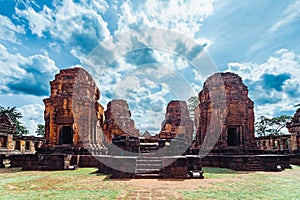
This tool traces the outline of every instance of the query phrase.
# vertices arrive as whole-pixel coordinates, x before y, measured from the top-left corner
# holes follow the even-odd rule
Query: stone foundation
[[[22,170],[64,170],[69,169],[72,156],[67,154],[56,154],[44,155],[32,154],[30,155],[11,155],[10,158],[11,163],[11,167],[22,167]]]
[[[300,154],[292,154],[291,157],[291,164],[296,165],[300,165]]]
[[[208,155],[202,159],[202,166],[205,167],[211,167],[226,168],[234,170],[243,171],[281,171],[281,169],[285,169],[286,168],[290,168],[290,156],[288,155],[275,155],[269,154],[271,155]],[[278,168],[279,165],[282,168]]]

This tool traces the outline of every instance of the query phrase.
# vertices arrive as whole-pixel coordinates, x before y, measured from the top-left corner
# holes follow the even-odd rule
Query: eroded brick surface
[[[196,145],[199,146],[205,146],[208,148],[212,146],[216,149],[222,149],[230,147],[236,147],[240,146],[247,147],[253,147],[254,143],[254,114],[253,109],[254,103],[248,96],[248,88],[243,83],[241,78],[237,74],[226,72],[228,73],[217,73],[208,78],[204,84],[203,89],[198,95],[200,103],[195,111],[196,127],[197,132]]]

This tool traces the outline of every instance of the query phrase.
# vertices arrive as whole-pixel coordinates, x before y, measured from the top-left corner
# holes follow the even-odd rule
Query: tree
[[[188,110],[191,112],[193,112],[195,108],[199,105],[200,101],[199,103],[199,98],[196,96],[192,96],[194,97],[190,97],[188,100]]]
[[[255,128],[258,135],[259,136],[278,135],[282,134],[281,130],[285,127],[287,122],[289,122],[292,118],[291,116],[283,115],[280,116],[271,118],[268,118],[264,116],[260,116],[255,124]]]
[[[39,124],[38,123],[37,128],[35,132],[37,135],[38,136],[43,136],[44,138],[45,134],[45,125],[41,124]]]
[[[17,124],[18,120],[23,117],[21,113],[19,112],[17,112],[16,107],[12,107],[12,108],[9,107],[5,108],[1,106],[0,107],[0,113],[7,113],[10,117],[12,121],[16,124]]]
[[[192,119],[194,119],[194,111],[195,109],[199,104],[200,103],[198,97],[196,96],[192,96],[194,97],[190,97],[188,100],[188,104],[187,106],[190,113]]]
[[[194,117],[194,111],[196,107],[198,107],[200,102],[198,96],[192,96],[194,97],[190,97],[188,100],[188,104],[187,106],[190,113],[191,119],[194,120],[195,120]],[[196,131],[194,128],[193,137],[194,139],[196,136]]]
[[[266,136],[267,134],[267,130],[266,132],[268,125],[269,127],[270,119],[264,116],[261,116],[257,119],[260,120],[256,122],[255,125],[256,132],[258,135],[259,136]]]
[[[4,113],[8,114],[11,119],[16,125],[16,132],[14,132],[18,135],[26,135],[30,132],[29,131],[19,120],[20,119],[23,117],[21,113],[16,110],[16,107],[12,107],[12,108],[9,107],[5,108],[2,106],[0,106],[0,113]]]

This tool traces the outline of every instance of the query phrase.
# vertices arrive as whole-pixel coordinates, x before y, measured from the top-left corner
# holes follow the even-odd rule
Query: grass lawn
[[[196,191],[181,191],[182,195],[186,199],[195,199],[201,197],[201,199],[300,199],[300,167],[296,166],[293,166],[293,169],[288,169],[282,172],[261,172],[249,173],[237,172],[232,170],[224,169],[205,168],[202,170],[206,171],[205,176],[206,180],[215,180],[199,187]],[[224,181],[218,181],[223,179]]]
[[[183,180],[169,179],[109,179],[108,176],[97,173],[95,168],[82,168],[72,171],[22,171],[17,168],[10,168],[0,169],[0,199],[104,199],[300,199],[300,167],[293,166],[293,169],[288,169],[282,172],[253,172],[249,173],[243,172],[238,172],[226,169],[212,168],[204,168],[205,174],[205,179],[187,179]]]

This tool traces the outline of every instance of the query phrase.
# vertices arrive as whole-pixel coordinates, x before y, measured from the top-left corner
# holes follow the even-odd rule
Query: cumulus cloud
[[[240,75],[243,79],[244,83],[248,86],[250,99],[254,100],[255,106],[255,112],[256,116],[264,115],[267,116],[274,116],[284,114],[292,115],[295,111],[294,105],[300,103],[300,96],[298,95],[300,91],[299,87],[300,73],[299,74],[300,66],[300,60],[298,55],[292,51],[282,49],[275,52],[266,62],[261,64],[251,63],[229,63],[227,71],[231,71]]]
[[[28,129],[29,130],[31,135],[35,135],[35,132],[38,124],[44,124],[44,118],[43,120],[44,110],[44,105],[38,104],[30,104],[22,106],[16,109],[20,112],[21,112],[23,117],[20,120]]]
[[[120,17],[118,23],[118,30],[115,32],[120,33],[125,32],[135,28],[162,28],[179,32],[189,37],[193,38],[197,38],[196,35],[199,31],[204,19],[213,13],[213,5],[216,0],[211,0],[199,1],[195,0],[189,1],[152,1],[148,0],[143,3],[138,3],[124,2],[120,7]]]
[[[41,10],[36,10],[31,7],[30,3],[25,4],[25,9],[16,8],[16,14],[20,19],[24,19],[27,21],[29,28],[33,34],[35,34],[39,37],[43,37],[48,31],[54,39],[55,38],[61,41],[70,49],[74,49],[79,53],[78,56],[86,55],[101,41],[109,37],[110,33],[107,27],[107,23],[103,20],[101,15],[105,10],[107,6],[105,2],[93,1],[85,1],[75,2],[71,0],[65,0],[59,3],[58,3],[51,9],[45,5]]]
[[[28,20],[29,27],[32,33],[37,35],[37,36],[41,37],[43,36],[43,32],[50,28],[52,21],[52,11],[46,6],[44,6],[42,10],[43,11],[37,12],[31,7],[27,5],[26,8],[27,9],[21,10],[17,8],[15,9],[16,13],[19,17],[22,17]]]
[[[0,27],[0,41],[8,41],[14,43],[20,43],[20,42],[17,38],[17,34],[21,34],[25,33],[24,27],[16,25],[13,23],[12,22],[8,17],[0,15],[0,22],[1,20]]]
[[[214,65],[201,65],[206,61],[201,61],[203,49],[211,42],[207,39],[199,37],[199,31],[205,18],[212,14],[215,0],[195,1],[162,1],[130,2],[78,1],[65,0],[55,3],[51,9],[46,4],[38,9],[34,8],[28,3],[23,7],[16,8],[16,16],[21,20],[26,21],[32,34],[40,38],[51,36],[54,40],[49,45],[53,51],[60,52],[62,48],[58,45],[60,41],[70,50],[71,54],[80,60],[82,65],[93,75],[102,93],[101,102],[106,104],[111,98],[123,98],[127,100],[132,109],[133,116],[139,125],[143,125],[148,129],[153,129],[153,121],[156,125],[155,129],[158,129],[165,113],[164,109],[170,99],[180,99],[187,100],[190,96],[194,96],[194,91],[198,89],[197,84],[191,85],[194,80],[192,69],[205,77],[210,74]],[[25,58],[20,55],[24,61],[15,65],[23,73],[21,77],[12,81],[8,80],[5,85],[11,90],[23,91],[37,95],[46,94],[45,89],[50,87],[46,81],[44,85],[38,84],[43,76],[36,72],[39,70],[30,71],[30,65],[37,65],[36,62],[46,63],[47,57],[49,66],[55,66],[47,56],[38,56]],[[141,32],[135,31],[142,28],[155,28],[152,30]],[[26,88],[37,88],[41,92],[26,91]],[[104,41],[101,47],[97,46],[100,41]],[[105,43],[111,36],[117,36]],[[85,65],[87,60],[93,62]],[[173,31],[162,31],[158,29],[171,30]],[[27,87],[24,81],[32,87]],[[203,70],[199,69],[200,63]]]
[[[44,96],[49,94],[49,81],[54,78],[54,74],[58,72],[58,68],[55,66],[55,62],[46,55],[36,55],[25,57],[19,54],[13,54],[8,51],[6,47],[0,44],[0,65],[4,67],[0,67],[0,84],[1,82],[0,92],[3,94],[28,94],[40,96]]]

